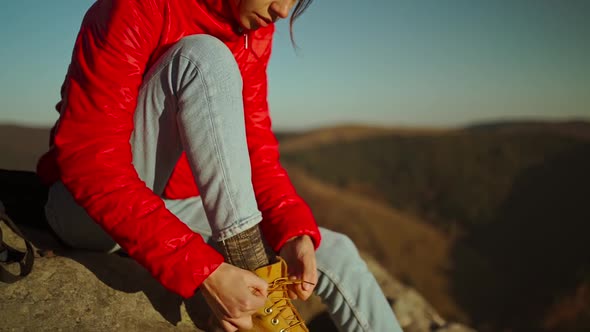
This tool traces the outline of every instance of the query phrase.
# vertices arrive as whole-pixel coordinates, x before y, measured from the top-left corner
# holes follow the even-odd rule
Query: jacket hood
[[[238,19],[235,15],[230,2],[235,0],[196,0],[204,6],[213,18],[221,24],[227,24],[235,34],[241,34],[243,31]]]

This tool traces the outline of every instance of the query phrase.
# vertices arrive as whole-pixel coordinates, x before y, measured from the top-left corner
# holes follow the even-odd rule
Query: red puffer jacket
[[[259,208],[264,213],[261,227],[265,237],[277,252],[290,237],[307,234],[311,236],[317,248],[320,242],[319,230],[309,208],[296,193],[285,171],[279,163],[278,144],[272,131],[267,102],[267,85],[266,68],[271,52],[273,25],[243,34],[236,32],[236,23],[227,0],[99,0],[88,10],[76,41],[70,66],[62,90],[62,101],[56,106],[61,115],[52,131],[51,148],[39,161],[37,172],[48,184],[60,179],[73,195],[76,201],[136,260],[150,271],[167,289],[189,298],[201,283],[223,262],[222,256],[204,242],[201,236],[193,232],[164,206],[163,201],[140,180],[133,166],[130,144],[136,100],[144,73],[168,48],[184,36],[195,34],[209,34],[222,40],[233,52],[242,74],[247,141],[252,166],[253,184]],[[199,195],[185,156],[179,162],[164,194],[168,198],[184,198]]]

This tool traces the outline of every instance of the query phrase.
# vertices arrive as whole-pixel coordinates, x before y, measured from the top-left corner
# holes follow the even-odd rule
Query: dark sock
[[[220,241],[218,244],[221,249],[222,253],[226,259],[226,262],[235,266],[252,271],[264,266],[268,265],[275,260],[275,256],[271,249],[264,242],[258,225],[253,227],[223,241]]]

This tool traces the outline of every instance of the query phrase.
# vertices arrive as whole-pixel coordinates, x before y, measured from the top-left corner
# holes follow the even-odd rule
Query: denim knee
[[[335,247],[339,250],[337,251],[346,254],[343,256],[348,256],[352,255],[354,256],[358,256],[358,250],[356,246],[352,240],[346,235],[342,233],[335,233],[333,237],[334,239],[334,243]]]
[[[335,245],[339,252],[343,253],[344,256],[351,257],[359,256],[358,250],[354,242],[346,235],[342,233],[337,233],[337,231],[334,235],[334,241]]]
[[[220,40],[212,36],[204,34],[186,36],[180,40],[172,47],[176,48],[176,54],[185,58],[193,64],[201,74],[209,79],[217,81],[232,80],[234,84],[237,82],[242,86],[242,77],[236,59],[228,47]]]
[[[327,254],[330,259],[322,259],[318,260],[318,269],[340,270],[345,266],[349,268],[358,268],[359,266],[365,266],[365,264],[361,257],[357,248],[353,241],[345,234],[344,234],[331,231],[323,233],[322,245],[327,252],[322,251],[322,255]]]

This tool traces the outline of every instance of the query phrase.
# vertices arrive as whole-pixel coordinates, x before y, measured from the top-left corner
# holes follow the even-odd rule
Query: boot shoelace
[[[290,300],[287,287],[291,285],[301,284],[305,283],[313,285],[313,283],[301,280],[290,280],[285,277],[275,279],[275,280],[270,283],[268,288],[269,298],[273,303],[270,307],[265,308],[264,311],[267,315],[274,313],[276,314],[271,318],[271,324],[278,325],[279,321],[279,318],[283,312],[289,309],[291,310],[292,315],[281,317],[288,323],[288,327],[280,330],[280,332],[287,332],[295,327],[303,324],[302,318],[298,315],[297,311]],[[270,293],[280,292],[280,296],[275,296],[271,297]]]

